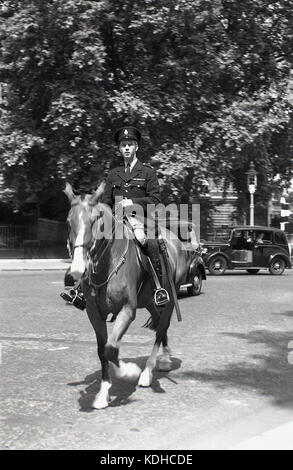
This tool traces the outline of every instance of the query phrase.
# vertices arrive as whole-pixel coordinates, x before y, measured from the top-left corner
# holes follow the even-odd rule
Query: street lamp
[[[251,160],[249,169],[246,173],[247,177],[247,182],[248,188],[250,195],[250,225],[253,226],[254,224],[254,195],[257,185],[257,173],[254,164]]]

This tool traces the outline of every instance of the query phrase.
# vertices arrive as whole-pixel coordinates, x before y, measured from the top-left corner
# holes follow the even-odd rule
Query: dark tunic
[[[152,167],[137,160],[128,178],[126,174],[124,164],[109,171],[103,196],[103,202],[111,207],[113,207],[115,200],[118,196],[132,200],[134,204],[140,204],[143,208],[146,214],[147,204],[157,204],[161,202],[160,195],[160,190],[156,172]]]

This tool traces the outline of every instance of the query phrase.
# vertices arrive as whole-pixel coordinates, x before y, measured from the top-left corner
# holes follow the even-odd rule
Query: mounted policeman
[[[162,287],[162,270],[159,245],[158,240],[158,230],[154,220],[148,212],[148,205],[156,205],[161,202],[159,185],[156,172],[150,165],[141,162],[137,157],[137,152],[141,138],[141,132],[136,128],[132,126],[126,126],[117,130],[114,135],[114,140],[118,144],[120,152],[123,158],[121,165],[109,171],[106,181],[104,192],[102,198],[102,202],[112,208],[117,213],[121,209],[132,229],[135,237],[139,243],[144,254],[149,257],[152,276],[154,287],[154,301],[157,306],[162,306],[168,303],[170,299],[167,290]],[[82,309],[85,307],[83,295],[79,287],[71,290],[70,294],[66,293],[61,294],[63,299]],[[139,214],[134,209],[138,207],[142,208]],[[67,278],[71,275],[67,274]]]
[[[118,205],[122,206],[127,215],[126,217],[133,230],[135,237],[140,244],[145,254],[149,257],[153,270],[152,269],[154,284],[154,301],[157,306],[161,306],[169,302],[169,294],[162,286],[162,271],[158,241],[158,234],[154,219],[150,215],[147,210],[149,204],[156,205],[161,202],[159,185],[156,172],[150,165],[141,162],[137,157],[137,152],[141,138],[141,134],[139,130],[131,126],[119,128],[114,135],[114,139],[124,160],[121,165],[109,171],[103,196],[103,202],[113,208],[118,201]],[[143,217],[139,216],[135,211],[132,211],[132,207],[136,207],[141,205]],[[146,230],[148,235],[147,239]]]

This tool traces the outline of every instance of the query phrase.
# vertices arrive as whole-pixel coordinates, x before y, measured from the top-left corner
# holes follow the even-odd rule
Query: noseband
[[[67,239],[67,249],[70,257],[72,260],[73,256],[72,256],[73,254],[75,249],[80,247],[84,248],[88,248],[88,247],[90,243],[84,244],[78,244],[71,247],[71,243],[69,237]]]

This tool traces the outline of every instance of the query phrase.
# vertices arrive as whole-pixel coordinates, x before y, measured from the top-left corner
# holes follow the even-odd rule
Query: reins
[[[90,262],[88,274],[89,282],[95,289],[99,289],[101,287],[105,285],[117,274],[119,270],[126,261],[126,256],[129,246],[129,237],[126,237],[126,245],[124,250],[117,264],[111,271],[108,275],[105,281],[97,284],[93,281],[92,276],[98,273],[94,268],[94,263],[90,255],[88,253],[88,257]],[[122,222],[118,220],[115,216],[112,216],[114,220],[114,225],[112,229],[111,238],[109,238],[101,254],[95,254],[95,257],[101,259],[110,245],[110,241],[113,240],[113,236],[115,233],[117,224]],[[90,253],[93,248],[88,251]],[[95,244],[95,240],[93,244]]]
[[[109,282],[118,272],[119,270],[126,260],[126,256],[129,246],[129,239],[127,236],[126,241],[126,247],[117,264],[111,271],[108,276],[106,280],[98,284],[92,281],[92,275],[97,273],[93,270],[93,265],[91,261],[90,259],[90,264],[91,270],[89,270],[88,277],[89,277],[90,285],[93,285],[94,288],[97,289],[103,286]]]

